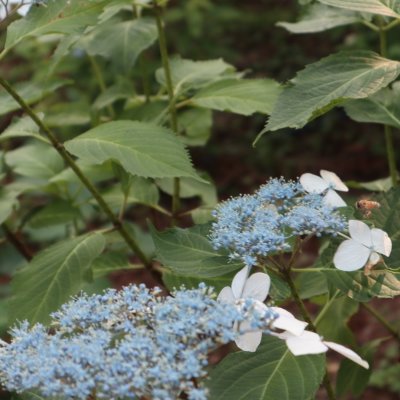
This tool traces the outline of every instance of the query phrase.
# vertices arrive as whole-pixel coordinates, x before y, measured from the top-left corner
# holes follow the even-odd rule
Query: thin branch
[[[31,252],[27,247],[23,241],[10,229],[6,222],[1,223],[1,227],[3,230],[7,239],[16,249],[29,263],[33,257],[33,256]]]

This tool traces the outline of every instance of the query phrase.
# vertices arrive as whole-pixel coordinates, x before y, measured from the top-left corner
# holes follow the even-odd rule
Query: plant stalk
[[[94,73],[99,86],[102,93],[106,92],[106,87],[101,70],[94,56],[88,56],[89,59]],[[110,117],[113,119],[115,118],[115,113],[112,104],[109,104],[107,107],[108,112]]]
[[[47,137],[53,146],[64,160],[77,176],[85,187],[88,189],[95,199],[100,207],[110,220],[115,228],[120,234],[126,243],[140,260],[151,272],[154,271],[150,262],[134,240],[130,235],[124,226],[110,208],[96,188],[88,179],[81,170],[67,151],[62,143],[58,141],[58,140],[54,134],[40,119],[32,109],[19,95],[6,80],[0,77],[0,84],[17,102],[25,112],[26,112],[39,128]],[[160,281],[160,277],[158,276],[158,281]]]
[[[389,170],[393,188],[398,185],[398,177],[396,164],[396,159],[394,149],[392,127],[386,124],[385,123],[384,129],[386,148],[387,159]],[[381,19],[380,22],[379,36],[380,42],[380,52],[383,57],[387,57],[387,35],[383,25],[383,21]]]
[[[11,230],[6,222],[1,223],[1,227],[3,230],[7,239],[17,250],[28,262],[32,260],[33,256],[31,252],[15,233]]]
[[[156,4],[154,8],[158,33],[159,42],[159,46],[163,68],[165,76],[166,86],[170,105],[169,109],[170,119],[170,123],[172,130],[179,136],[177,114],[175,104],[174,92],[171,71],[169,61],[169,59],[163,17],[163,11],[161,7]],[[174,178],[174,186],[172,202],[172,224],[176,225],[180,207],[180,178]]]

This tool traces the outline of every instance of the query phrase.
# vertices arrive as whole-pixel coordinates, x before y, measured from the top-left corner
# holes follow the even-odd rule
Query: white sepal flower
[[[254,301],[255,308],[261,313],[267,310],[267,306],[263,303],[268,295],[270,287],[270,279],[268,275],[264,273],[256,273],[249,276],[250,267],[246,266],[235,275],[231,287],[227,286],[222,289],[218,296],[218,301],[234,304],[241,308],[241,300],[250,299]],[[278,307],[270,307],[270,309],[277,313],[278,317],[272,322],[271,327],[275,329],[281,329],[296,334],[301,334],[307,325],[307,323],[296,319],[290,312]],[[252,329],[249,323],[243,321],[238,328],[236,325],[234,328],[244,332],[234,341],[241,350],[255,352],[260,343],[262,338],[262,331]]]
[[[320,194],[325,193],[324,198],[324,203],[332,207],[343,207],[347,205],[340,196],[335,191],[342,191],[347,192],[348,188],[336,174],[332,172],[325,170],[321,170],[319,176],[309,173],[302,174],[300,178],[300,182],[305,190],[310,193],[315,193]]]
[[[337,352],[356,363],[364,368],[369,369],[369,365],[367,361],[363,360],[358,354],[344,346],[333,342],[325,341],[316,333],[305,330],[299,335],[294,335],[289,332],[277,333],[273,333],[273,335],[283,340],[285,340],[286,344],[293,355],[297,356],[311,354],[318,354],[323,353],[331,349]]]
[[[364,222],[356,220],[349,220],[349,233],[351,238],[342,242],[335,253],[333,261],[336,268],[345,271],[354,271],[364,267],[367,263],[372,266],[378,263],[381,258],[379,254],[386,256],[390,255],[392,247],[392,243],[387,233],[380,229],[374,228],[369,228]]]

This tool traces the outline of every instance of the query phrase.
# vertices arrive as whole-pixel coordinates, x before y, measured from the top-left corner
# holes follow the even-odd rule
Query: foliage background
[[[251,192],[271,176],[295,177],[306,171],[315,172],[321,169],[333,170],[344,180],[371,181],[388,175],[386,163],[382,127],[370,124],[358,124],[349,119],[341,108],[337,108],[299,130],[287,130],[265,134],[254,149],[251,144],[265,123],[265,116],[244,117],[220,112],[214,113],[211,139],[206,146],[193,149],[191,153],[195,165],[209,173],[215,181],[221,199],[241,193]],[[281,0],[181,0],[172,1],[166,16],[168,41],[171,54],[178,53],[186,58],[203,60],[221,57],[241,70],[248,70],[248,77],[269,77],[283,83],[306,65],[340,49],[366,48],[378,50],[377,38],[364,27],[358,25],[335,29],[321,34],[294,35],[275,25],[279,21],[294,21],[301,12],[301,8],[297,1]],[[378,363],[382,368],[373,374],[372,382],[375,387],[369,388],[362,399],[397,399],[400,393],[395,372],[383,369],[400,356],[398,349],[382,347]],[[34,53],[34,49],[28,43],[3,61],[1,70],[9,76],[23,76],[27,79],[37,72],[30,68],[49,55],[43,45],[43,54]],[[364,310],[349,322],[358,339],[363,343],[387,334]],[[66,75],[73,73],[78,77],[77,86],[88,93],[89,102],[96,96],[94,80],[87,80],[89,65],[83,62],[66,67]],[[371,303],[390,319],[399,308],[400,302],[399,298],[388,301],[375,300]],[[111,276],[114,285],[118,286],[128,282],[146,279],[140,272],[130,272]],[[400,59],[400,41],[395,39],[399,30],[390,31],[388,58]],[[157,66],[158,50],[154,45],[152,50],[146,53],[149,75]],[[145,225],[146,214],[139,208],[132,212],[131,219],[140,217]],[[315,243],[311,243],[303,257],[314,257],[316,249]],[[158,215],[154,214],[158,230],[164,228],[167,223]],[[60,95],[70,98],[75,97],[73,89],[66,88]],[[0,270],[7,280],[6,262],[0,259]],[[18,256],[10,247],[7,259],[14,259],[18,263]],[[400,141],[399,132],[395,130],[395,147],[399,149]],[[0,120],[0,132],[9,124],[9,120]],[[333,371],[339,367],[334,362],[331,366]],[[51,98],[46,101],[51,105]]]

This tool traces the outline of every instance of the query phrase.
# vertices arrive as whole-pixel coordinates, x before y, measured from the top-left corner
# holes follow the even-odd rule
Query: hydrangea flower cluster
[[[267,307],[258,308],[252,299],[245,300],[241,306],[216,301],[212,290],[201,284],[198,289],[175,291],[172,296],[163,297],[158,289],[148,290],[143,285],[126,287],[120,291],[109,289],[104,294],[90,296],[82,295],[65,304],[58,312],[52,314],[53,321],[50,331],[39,323],[31,327],[25,321],[11,331],[12,343],[1,342],[0,351],[0,379],[8,390],[20,392],[31,390],[38,392],[46,397],[56,397],[84,399],[95,393],[96,398],[151,398],[155,400],[174,400],[184,391],[190,400],[202,400],[207,398],[206,389],[196,379],[206,376],[207,354],[217,346],[235,339],[239,333],[231,327],[241,324],[251,330],[268,332],[276,314]]]
[[[287,181],[282,178],[271,179],[252,195],[245,195],[230,199],[220,204],[214,211],[213,215],[216,219],[212,226],[210,237],[215,249],[228,249],[231,258],[241,259],[247,266],[254,266],[259,258],[263,258],[273,253],[290,250],[290,240],[293,236],[330,234],[334,235],[345,230],[347,225],[346,219],[341,215],[336,206],[330,203],[326,193],[334,192],[334,186],[326,184],[325,190],[312,191],[312,183],[305,188],[301,181],[304,177],[296,181]]]

